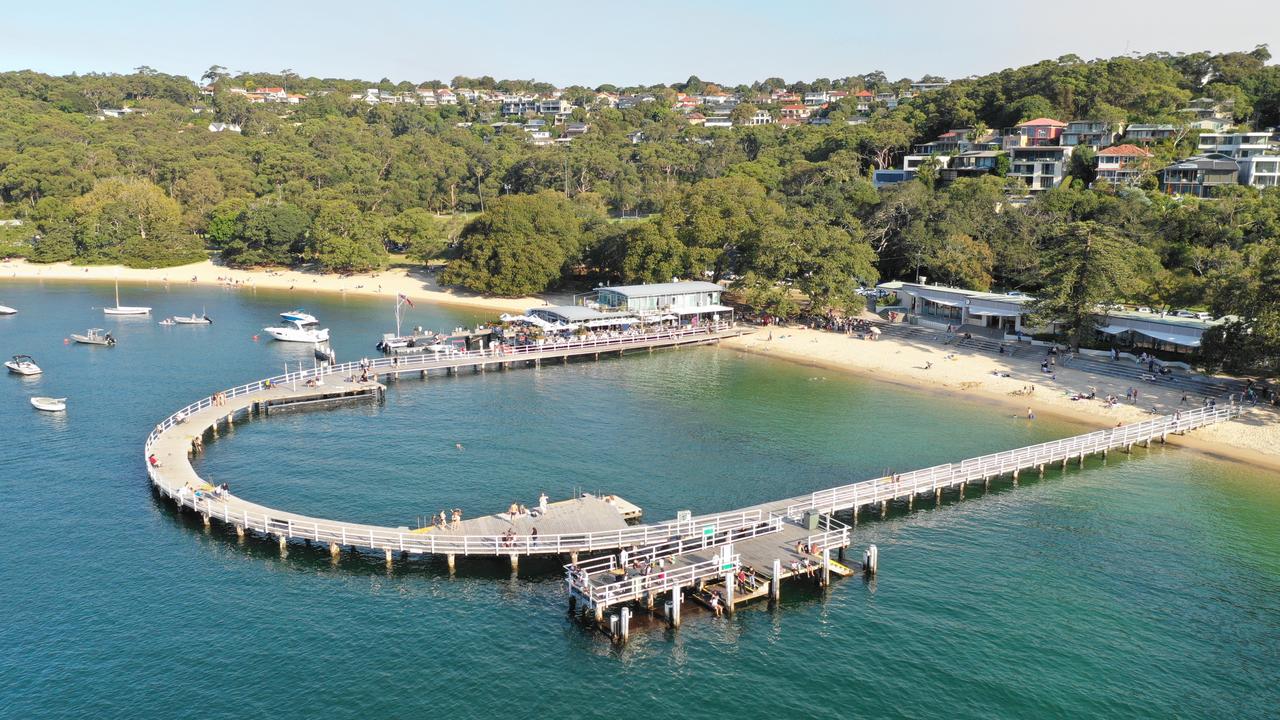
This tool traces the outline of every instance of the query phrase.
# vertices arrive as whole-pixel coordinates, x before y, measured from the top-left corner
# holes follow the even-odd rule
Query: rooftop
[[[685,281],[681,282],[659,283],[640,285],[604,287],[597,288],[597,290],[609,290],[625,297],[632,298],[650,297],[662,295],[673,295],[704,292],[722,292],[725,288],[715,283],[700,281]]]
[[[1044,117],[1026,121],[1018,124],[1017,127],[1036,126],[1047,126],[1065,128],[1068,124],[1054,119]]]
[[[1129,156],[1150,157],[1152,153],[1144,149],[1132,144],[1123,144],[1106,148],[1098,151],[1096,155],[1117,156]]]

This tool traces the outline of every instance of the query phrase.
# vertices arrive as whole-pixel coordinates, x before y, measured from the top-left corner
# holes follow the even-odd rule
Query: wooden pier
[[[358,524],[307,516],[256,504],[207,484],[194,470],[189,457],[201,451],[205,439],[243,418],[296,408],[385,399],[384,381],[409,374],[529,366],[552,360],[707,343],[744,332],[729,323],[652,334],[558,343],[499,352],[496,348],[426,356],[381,358],[296,372],[239,386],[193,403],[163,420],[148,437],[144,449],[148,474],[157,491],[183,509],[199,513],[207,525],[216,520],[236,529],[237,534],[255,533],[276,539],[284,553],[290,541],[323,542],[335,556],[347,550],[379,552],[387,558],[432,555],[444,556],[452,570],[458,556],[508,557],[515,571],[519,557],[533,555],[569,556],[565,574],[572,606],[590,612],[603,627],[605,613],[613,607],[622,611],[608,623],[611,630],[625,638],[633,607],[653,608],[665,596],[662,614],[676,626],[684,596],[731,613],[739,604],[762,598],[780,599],[783,581],[800,576],[826,586],[833,577],[875,571],[875,550],[864,564],[843,562],[859,512],[866,507],[883,515],[891,502],[906,502],[910,508],[918,496],[941,501],[944,491],[955,490],[962,498],[966,485],[1010,475],[1016,485],[1020,473],[1084,462],[1085,456],[1121,451],[1235,417],[1241,411],[1237,406],[1205,407],[1132,424],[894,475],[865,480],[728,512],[698,516],[683,512],[670,521],[629,526],[641,509],[617,496],[585,495],[515,515],[499,513],[416,528]]]

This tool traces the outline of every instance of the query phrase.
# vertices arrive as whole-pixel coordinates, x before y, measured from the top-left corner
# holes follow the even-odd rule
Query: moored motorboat
[[[329,329],[308,327],[306,323],[296,321],[286,321],[285,325],[280,327],[269,327],[263,328],[263,332],[268,334],[278,341],[318,343],[329,340]]]
[[[317,318],[301,309],[296,309],[291,311],[281,312],[280,317],[287,322],[299,323],[303,325],[319,324]]]
[[[182,325],[208,325],[212,324],[212,320],[206,315],[197,316],[194,312],[190,317],[174,316],[172,319],[174,323]]]
[[[116,341],[112,335],[104,330],[95,328],[96,329],[89,329],[83,334],[72,333],[70,336],[76,343],[111,347],[115,345]]]
[[[6,361],[4,364],[11,373],[26,376],[40,375],[43,371],[33,360],[30,355],[15,355],[10,361]]]
[[[47,412],[58,412],[66,410],[66,398],[34,397],[29,400],[33,407],[39,410]]]
[[[17,313],[18,311],[14,308],[8,306],[0,305],[0,315],[12,315]]]
[[[177,324],[173,318],[166,318],[159,321],[158,324],[164,326],[172,326]]]

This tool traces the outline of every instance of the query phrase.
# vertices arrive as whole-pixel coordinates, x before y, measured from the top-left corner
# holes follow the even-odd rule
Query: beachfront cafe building
[[[1001,339],[1005,335],[1015,335],[1019,332],[1031,333],[1026,307],[1032,298],[1022,294],[1011,295],[952,288],[927,284],[893,281],[882,283],[877,287],[896,293],[907,314],[909,321],[915,324],[938,329],[965,327],[965,331]]]
[[[727,321],[732,319],[733,309],[722,304],[723,287],[715,283],[699,281],[687,281],[624,286],[600,287],[584,300],[588,307],[593,307],[602,313],[624,313],[636,316],[648,321],[658,317],[682,325],[695,325],[708,322]]]
[[[883,283],[877,287],[896,293],[909,323],[940,329],[950,326],[955,332],[966,332],[1000,340],[1023,333],[1025,337],[1052,332],[1053,328],[1033,327],[1029,317],[1029,305],[1035,298],[1024,294],[1002,294],[915,283],[894,281]],[[1097,342],[1123,348],[1162,350],[1181,353],[1193,353],[1200,347],[1203,333],[1221,320],[1203,320],[1147,311],[1113,310],[1095,316],[1098,326]]]

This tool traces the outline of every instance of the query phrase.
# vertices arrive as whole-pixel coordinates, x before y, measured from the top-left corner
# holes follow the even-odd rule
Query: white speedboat
[[[329,341],[329,330],[325,329],[309,327],[304,323],[296,321],[286,321],[285,325],[280,327],[267,327],[262,330],[279,341],[317,343]]]
[[[106,346],[110,347],[116,345],[116,340],[108,333],[101,329],[89,329],[83,334],[71,334],[71,339],[78,343],[83,344]]]
[[[31,376],[41,374],[43,371],[33,360],[30,355],[15,355],[11,360],[4,363],[5,367],[12,373],[25,376]]]
[[[301,309],[297,309],[280,313],[280,317],[287,322],[294,323],[298,323],[302,325],[311,325],[318,324],[317,318]]]
[[[39,410],[47,412],[60,412],[66,410],[66,398],[34,397],[29,400],[33,407]]]
[[[12,315],[17,313],[18,311],[14,308],[6,306],[0,305],[0,315]]]
[[[107,307],[103,308],[104,313],[108,315],[141,315],[150,314],[151,307],[131,306],[121,306],[119,301],[118,278],[115,284],[115,297],[116,305],[113,307]]]
[[[212,320],[206,315],[197,316],[194,312],[190,317],[174,316],[172,319],[174,323],[182,325],[208,325],[212,324]]]

